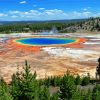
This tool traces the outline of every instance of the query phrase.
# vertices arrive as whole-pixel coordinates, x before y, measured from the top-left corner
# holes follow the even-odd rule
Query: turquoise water
[[[60,38],[24,38],[20,39],[17,39],[16,42],[22,44],[36,46],[41,46],[54,45],[63,44],[67,44],[77,41],[74,39]]]

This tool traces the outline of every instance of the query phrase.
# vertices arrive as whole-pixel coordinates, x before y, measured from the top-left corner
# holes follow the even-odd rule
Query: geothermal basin
[[[37,73],[37,78],[44,78],[48,76],[61,75],[63,75],[68,69],[72,74],[76,75],[78,74],[82,76],[88,73],[93,77],[95,77],[95,72],[97,64],[98,66],[97,61],[98,57],[100,57],[100,36],[98,33],[97,35],[93,34],[92,35],[87,33],[81,34],[83,33],[75,33],[73,36],[73,33],[63,35],[51,36],[42,36],[38,35],[38,36],[25,33],[26,34],[18,34],[20,33],[16,34],[15,33],[13,37],[12,35],[14,34],[9,35],[10,36],[6,35],[6,37],[11,37],[5,42],[0,41],[0,76],[3,77],[8,83],[11,79],[11,75],[16,72],[18,66],[20,71],[24,70],[23,69],[24,64],[25,60],[27,60],[31,67],[31,71],[33,74],[35,70]],[[3,38],[1,36],[1,40],[3,40],[4,36]]]

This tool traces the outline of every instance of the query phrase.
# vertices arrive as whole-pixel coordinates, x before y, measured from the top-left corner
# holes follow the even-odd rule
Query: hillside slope
[[[81,31],[89,31],[93,32],[98,31],[96,32],[100,31],[100,17],[96,18],[90,18],[84,21],[74,23],[71,25],[63,29],[62,31],[69,32],[76,32],[80,30]]]

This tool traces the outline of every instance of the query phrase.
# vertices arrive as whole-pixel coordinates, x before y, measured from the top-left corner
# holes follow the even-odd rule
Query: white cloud
[[[45,8],[39,8],[39,10],[45,10]]]
[[[60,19],[71,19],[82,18],[95,17],[96,15],[100,15],[100,14],[95,13],[97,14],[95,14],[91,12],[88,11],[78,12],[77,11],[69,12],[68,13],[63,11],[63,10],[56,9],[48,10],[44,10],[46,9],[39,11],[41,10],[30,10],[26,12],[16,11],[11,11],[8,13],[13,14],[14,14],[18,16],[20,17],[18,18],[24,18],[28,20],[28,19],[31,20],[36,20],[34,19],[41,20],[45,20]]]
[[[18,20],[55,20],[58,19],[56,20],[61,19],[75,19],[84,18],[93,17],[100,16],[100,12],[95,12],[95,13],[91,11],[78,11],[66,12],[62,10],[58,9],[51,9],[47,10],[42,8],[40,11],[39,9],[37,10],[32,9],[28,11],[22,11],[14,10],[8,11],[5,13],[0,13],[0,18],[11,20],[13,20],[11,18]]]
[[[17,18],[19,16],[14,15],[10,16],[13,18]]]
[[[44,13],[48,15],[52,15],[55,16],[56,14],[56,17],[60,15],[66,15],[68,14],[63,11],[58,9],[54,9],[52,10],[45,10]]]
[[[83,8],[83,11],[88,11],[92,8],[90,7],[87,7]]]
[[[21,12],[16,10],[14,11],[10,11],[7,13],[12,14],[19,14]]]
[[[18,3],[22,4],[26,4],[28,2],[24,1],[22,1]]]
[[[79,12],[76,11],[72,12],[73,19],[74,18],[83,18],[94,17],[94,14],[91,12],[87,11]]]
[[[92,15],[92,13],[88,11],[86,11],[82,13],[83,16],[88,17]]]
[[[6,17],[7,15],[8,14],[0,13],[0,17]]]
[[[89,9],[85,8],[82,10],[86,11]]]

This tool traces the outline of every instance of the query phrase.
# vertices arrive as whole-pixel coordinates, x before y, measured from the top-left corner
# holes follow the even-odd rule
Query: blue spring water
[[[22,39],[17,39],[16,42],[21,44],[35,46],[43,46],[54,45],[63,44],[67,44],[72,43],[76,41],[75,39],[61,38],[20,38]]]

